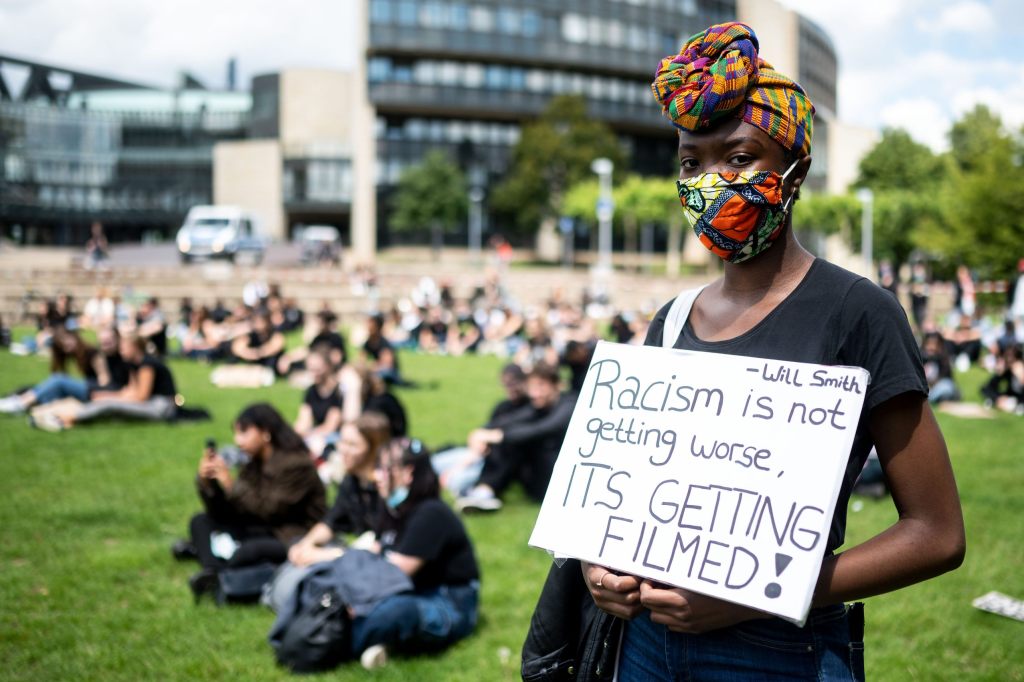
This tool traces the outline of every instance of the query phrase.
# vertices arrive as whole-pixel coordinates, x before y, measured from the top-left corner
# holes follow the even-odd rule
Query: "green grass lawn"
[[[264,639],[274,616],[262,607],[194,606],[186,582],[195,565],[173,562],[167,549],[173,540],[185,534],[188,518],[200,508],[191,481],[206,436],[229,442],[231,420],[246,403],[267,399],[290,417],[298,407],[300,392],[281,384],[261,390],[218,390],[208,383],[208,366],[172,361],[179,385],[191,404],[210,408],[215,421],[174,425],[98,423],[56,435],[32,430],[19,418],[0,415],[0,678],[16,680],[285,679]],[[975,610],[969,602],[992,588],[1024,599],[1024,530],[1019,518],[1024,511],[1024,419],[1002,416],[994,420],[968,420],[940,415],[958,477],[968,527],[969,553],[962,569],[924,584],[867,601],[867,662],[869,678],[881,680],[1024,680],[1024,624]],[[483,571],[482,619],[478,632],[443,655],[398,661],[370,674],[351,664],[326,675],[333,679],[426,680],[518,680],[519,651],[549,560],[545,554],[525,546],[538,508],[514,492],[501,514],[466,518]],[[501,363],[495,358],[406,356],[403,371],[422,386],[399,394],[408,408],[412,433],[431,444],[463,441],[468,430],[482,423],[500,393],[496,379]],[[877,532],[896,518],[891,502],[855,499],[849,519],[849,541],[858,542]],[[0,350],[0,394],[37,381],[47,374],[44,359],[14,357]],[[982,377],[978,371],[961,378],[967,394],[973,396]]]

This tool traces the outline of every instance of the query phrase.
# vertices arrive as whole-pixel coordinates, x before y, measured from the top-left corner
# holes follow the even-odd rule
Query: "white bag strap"
[[[673,348],[686,322],[694,302],[706,285],[700,287],[681,291],[674,300],[666,316],[663,328],[662,347],[669,350]]]

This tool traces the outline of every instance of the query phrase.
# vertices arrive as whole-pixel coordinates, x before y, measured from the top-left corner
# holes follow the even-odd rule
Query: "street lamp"
[[[599,197],[596,208],[599,225],[599,250],[598,269],[604,272],[610,272],[612,268],[612,220],[614,213],[614,205],[612,195],[612,175],[614,168],[613,162],[609,159],[602,157],[594,160],[591,165],[591,170],[599,177]]]
[[[475,165],[470,171],[470,189],[468,195],[470,203],[469,228],[469,249],[472,263],[478,266],[481,261],[482,239],[482,202],[485,195],[483,189],[485,182],[483,169]]]
[[[867,187],[857,190],[856,196],[862,205],[861,246],[862,256],[864,260],[865,276],[872,280],[875,280],[873,266],[873,191]]]

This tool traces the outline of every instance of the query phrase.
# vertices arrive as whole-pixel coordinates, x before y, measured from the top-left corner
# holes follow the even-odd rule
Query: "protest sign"
[[[806,619],[869,378],[867,370],[599,342],[594,354],[530,540],[532,546],[759,609],[801,624]]]

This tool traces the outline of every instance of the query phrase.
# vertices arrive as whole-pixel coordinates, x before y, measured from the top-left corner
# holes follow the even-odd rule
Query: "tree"
[[[553,227],[555,219],[562,215],[565,194],[571,186],[593,175],[590,166],[594,158],[605,157],[611,159],[620,178],[625,164],[625,158],[610,128],[587,115],[586,102],[580,95],[554,97],[538,121],[525,126],[513,153],[513,166],[507,178],[495,189],[492,206],[513,217],[517,226],[524,232],[534,231],[543,221]]]
[[[927,147],[913,140],[906,130],[889,128],[883,131],[882,138],[865,156],[860,162],[858,179],[853,185],[858,188],[869,188],[876,193],[903,190],[918,191],[933,187],[936,178],[945,174],[945,163]]]
[[[468,204],[466,182],[462,173],[444,151],[435,150],[428,153],[419,164],[407,168],[400,178],[395,199],[395,208],[391,224],[400,231],[417,231],[429,227],[431,231],[431,240],[435,261],[439,258],[444,232],[454,229],[465,220]]]
[[[852,240],[853,225],[858,224],[861,211],[861,204],[853,195],[806,194],[793,204],[794,218],[794,227],[804,230],[810,230],[827,234],[841,234]]]

